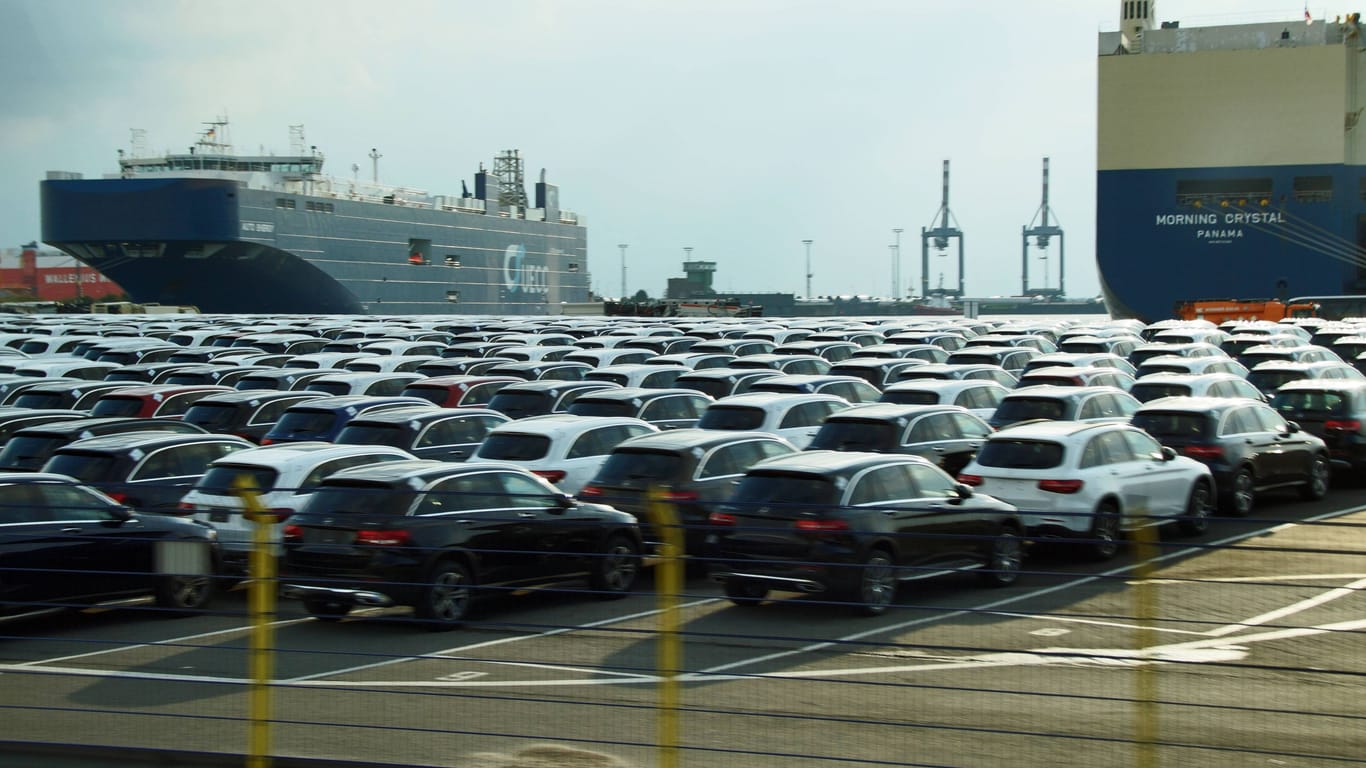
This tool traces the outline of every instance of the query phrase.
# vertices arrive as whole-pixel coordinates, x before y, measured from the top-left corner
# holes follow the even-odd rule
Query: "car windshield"
[[[809,445],[808,450],[863,451],[886,451],[894,449],[897,445],[897,430],[892,423],[883,421],[861,420],[827,420],[817,433]]]
[[[1062,444],[1046,441],[1003,439],[990,439],[982,448],[975,459],[978,464],[985,467],[1029,469],[1046,469],[1059,466],[1063,461],[1064,451]]]
[[[196,484],[196,489],[207,493],[221,495],[228,494],[234,489],[242,487],[253,488],[261,492],[269,492],[274,489],[278,474],[275,469],[257,466],[224,464],[210,466],[204,475]]]
[[[6,442],[4,448],[0,453],[0,468],[35,471],[42,467],[49,456],[68,441],[60,437],[33,435],[16,435]]]
[[[309,437],[326,435],[336,421],[337,415],[330,411],[306,410],[287,411],[271,431],[274,435],[287,437],[293,439],[305,439]]]
[[[1066,407],[1060,399],[1017,397],[1004,399],[993,414],[993,419],[1014,422],[1036,419],[1061,420],[1065,418]]]
[[[632,417],[636,415],[636,406],[629,401],[619,400],[584,400],[580,399],[573,404],[567,409],[570,414],[586,416],[609,416]]]
[[[476,453],[479,458],[510,461],[528,461],[544,458],[549,451],[551,441],[547,436],[521,433],[491,433],[482,442]]]
[[[123,397],[111,396],[99,400],[91,410],[91,415],[99,417],[127,417],[138,416],[142,408],[143,399],[136,397]]]
[[[118,479],[114,472],[117,462],[116,457],[105,454],[74,452],[56,453],[43,467],[43,471],[70,476],[91,483],[103,482]]]
[[[363,445],[382,445],[408,449],[411,445],[411,439],[406,431],[400,425],[394,424],[359,424],[351,423],[344,428],[334,442],[338,444]]]
[[[699,420],[696,426],[702,429],[741,430],[752,430],[761,428],[764,422],[764,411],[760,408],[714,405],[707,408]]]
[[[201,402],[190,407],[182,418],[182,421],[202,427],[206,430],[212,432],[221,431],[233,425],[237,411],[237,407],[229,404],[205,403]]]
[[[319,486],[310,497],[304,511],[321,515],[347,515],[354,514],[377,515],[406,515],[417,495],[416,491],[380,486],[353,484],[326,483]]]
[[[930,405],[939,403],[939,396],[937,392],[917,391],[900,391],[892,390],[884,393],[881,398],[881,402],[910,405]]]
[[[1164,397],[1175,396],[1186,396],[1190,394],[1190,387],[1183,384],[1145,383],[1140,382],[1134,384],[1130,391],[1131,395],[1141,402],[1146,402]]]
[[[1270,404],[1285,417],[1292,418],[1308,415],[1331,416],[1346,416],[1349,412],[1349,405],[1347,399],[1337,392],[1316,391],[1291,391],[1277,393]]]
[[[661,483],[672,480],[677,480],[684,463],[683,457],[672,452],[635,450],[617,450],[610,454],[594,479],[593,484],[597,485],[630,488],[644,488],[653,483]]]
[[[839,502],[839,493],[829,478],[773,473],[748,474],[742,480],[725,507],[733,513],[757,517],[789,519],[817,512],[827,511]]]
[[[1132,418],[1131,423],[1147,432],[1160,441],[1168,439],[1205,439],[1210,433],[1209,420],[1205,415],[1196,413],[1155,411],[1137,413]]]

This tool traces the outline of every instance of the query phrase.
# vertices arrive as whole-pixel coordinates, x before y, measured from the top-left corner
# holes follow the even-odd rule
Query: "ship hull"
[[[1332,164],[1102,171],[1098,174],[1097,207],[1097,264],[1105,301],[1111,316],[1151,322],[1173,317],[1176,303],[1203,298],[1287,298],[1296,296],[1354,294],[1366,292],[1366,272],[1360,250],[1366,241],[1366,203],[1358,193],[1359,171],[1355,166]],[[1208,197],[1196,205],[1200,189],[1229,188],[1242,180],[1262,195]]]
[[[42,240],[99,270],[124,288],[134,302],[194,305],[204,312],[336,314],[546,314],[556,304],[589,300],[585,228],[574,224],[448,210],[249,189],[228,179],[155,179],[48,180],[41,183]]]

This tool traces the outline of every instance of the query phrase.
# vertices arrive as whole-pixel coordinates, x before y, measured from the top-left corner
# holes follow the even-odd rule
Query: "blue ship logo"
[[[541,294],[547,293],[548,281],[548,268],[526,264],[526,249],[522,243],[507,246],[504,256],[503,270],[504,286],[510,294],[526,293]]]

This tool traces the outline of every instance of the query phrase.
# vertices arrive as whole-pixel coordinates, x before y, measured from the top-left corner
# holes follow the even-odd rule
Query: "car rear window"
[[[1046,469],[1059,466],[1062,462],[1065,450],[1061,444],[1047,441],[1006,439],[989,439],[979,452],[976,458],[978,464],[986,467],[1032,469]]]
[[[124,397],[110,396],[99,400],[91,410],[91,415],[99,417],[124,417],[139,416],[144,401],[138,397]]]
[[[382,445],[408,449],[412,443],[402,426],[394,424],[359,424],[351,423],[344,428],[334,442],[338,444],[363,445]]]
[[[0,453],[0,467],[9,469],[38,470],[55,450],[68,442],[65,438],[37,435],[15,435],[5,443],[5,448]]]
[[[611,416],[632,417],[636,416],[636,406],[629,401],[619,400],[588,400],[580,399],[571,405],[568,410],[570,414],[586,416]]]
[[[182,421],[202,427],[206,430],[212,432],[224,430],[233,425],[238,406],[229,404],[205,403],[200,403],[190,407],[182,418]]]
[[[383,485],[372,485],[352,483],[325,482],[314,491],[305,508],[305,512],[326,515],[364,514],[369,515],[406,515],[417,495],[415,491],[398,489]]]
[[[545,457],[549,451],[551,441],[547,436],[521,433],[490,433],[483,441],[477,451],[477,456],[486,459],[513,461],[529,461]]]
[[[939,404],[939,394],[935,392],[921,391],[893,391],[884,392],[881,398],[881,402],[911,405],[928,405]]]
[[[1164,397],[1190,395],[1190,387],[1184,384],[1148,383],[1135,383],[1130,390],[1130,394],[1141,402],[1147,402]]]
[[[71,476],[89,483],[98,483],[118,479],[115,475],[115,469],[118,462],[115,456],[99,453],[72,452],[55,453],[43,467],[43,471]]]
[[[671,452],[663,451],[618,450],[611,453],[592,482],[596,485],[629,488],[644,488],[654,482],[662,482],[676,479],[684,464],[683,457]]]
[[[313,381],[306,388],[307,391],[315,391],[338,396],[349,394],[351,389],[350,385],[344,382],[330,381]]]
[[[1263,392],[1273,392],[1288,382],[1306,379],[1305,375],[1297,371],[1254,371],[1248,374],[1247,381]]]
[[[421,398],[429,401],[437,405],[441,405],[445,403],[449,394],[447,388],[438,386],[426,386],[417,385],[408,387],[402,391],[401,395]]]
[[[337,415],[330,411],[306,410],[287,411],[272,430],[272,434],[298,439],[307,436],[317,436],[326,434],[336,421]]]
[[[1152,411],[1137,413],[1132,418],[1130,422],[1160,440],[1176,438],[1203,439],[1209,436],[1210,430],[1210,420],[1204,414],[1183,412]]]
[[[1336,416],[1347,416],[1350,409],[1350,401],[1339,392],[1319,391],[1290,391],[1277,393],[1270,404],[1285,417],[1305,415]]]
[[[257,466],[224,464],[210,466],[195,486],[198,490],[217,495],[227,494],[242,485],[266,492],[273,491],[279,474],[275,469]]]
[[[715,398],[719,398],[729,395],[734,385],[733,380],[713,378],[692,378],[683,376],[675,381],[675,387],[690,389],[701,392]]]
[[[39,392],[29,391],[20,395],[13,403],[14,407],[41,409],[59,409],[67,406],[69,402],[62,393],[52,392]]]
[[[1014,422],[1037,419],[1060,420],[1064,419],[1066,410],[1065,405],[1061,400],[1046,398],[1017,397],[1012,399],[1008,397],[1001,402],[994,413],[994,418]]]
[[[550,393],[542,392],[510,392],[505,390],[497,393],[488,401],[488,407],[513,418],[550,413],[553,397]]]
[[[758,473],[750,474],[743,478],[725,507],[730,511],[748,516],[788,519],[797,517],[817,509],[824,513],[839,502],[839,494],[829,478],[803,475]]]
[[[809,450],[859,451],[887,451],[896,447],[898,430],[891,423],[880,421],[831,419],[824,423],[808,446]]]
[[[738,430],[750,430],[759,429],[763,425],[765,413],[762,409],[752,407],[712,405],[707,408],[697,423],[697,427],[703,429]]]

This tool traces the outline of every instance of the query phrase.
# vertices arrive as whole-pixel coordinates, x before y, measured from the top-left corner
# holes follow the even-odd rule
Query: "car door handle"
[[[520,518],[532,518],[536,517],[536,513],[532,512],[520,512],[516,514]]]
[[[76,533],[81,533],[83,529],[79,527],[67,527],[59,530],[63,533],[75,534]]]

